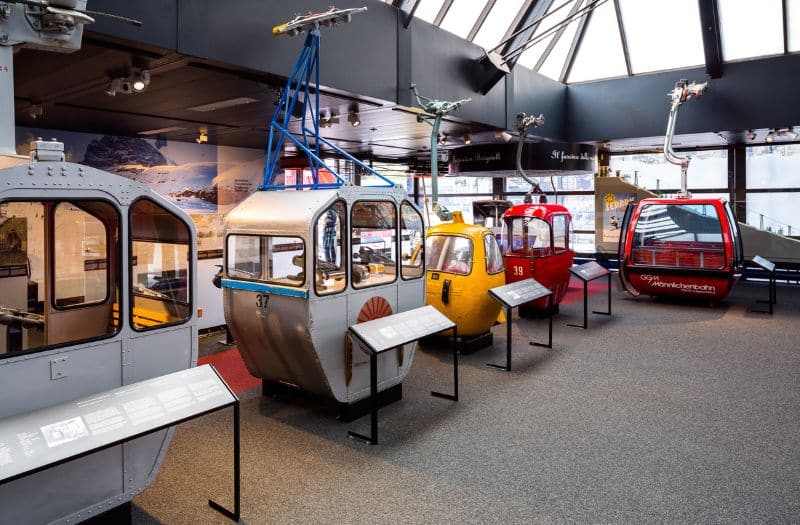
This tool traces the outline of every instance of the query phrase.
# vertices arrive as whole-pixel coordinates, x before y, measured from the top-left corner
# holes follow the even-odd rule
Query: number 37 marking
[[[256,304],[257,308],[266,309],[269,301],[269,295],[265,294],[257,294],[256,297]]]

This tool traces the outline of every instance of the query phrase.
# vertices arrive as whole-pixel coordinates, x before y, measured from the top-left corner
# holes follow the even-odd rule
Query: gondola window
[[[188,225],[170,212],[149,199],[140,199],[131,206],[131,271],[132,297],[131,324],[135,330],[153,329],[164,325],[180,323],[189,319],[191,315],[191,279],[189,274],[190,232]]]
[[[422,277],[424,273],[424,241],[423,243],[424,232],[423,221],[421,216],[411,204],[407,202],[403,202],[401,206],[401,218],[402,222],[401,227],[401,250],[402,270],[401,274],[403,279],[408,280]]]
[[[354,288],[363,288],[395,282],[397,276],[397,211],[394,203],[386,201],[358,201],[352,205],[350,246],[352,254],[351,265],[351,277]]]
[[[315,267],[315,289],[318,295],[327,295],[343,291],[347,285],[345,260],[343,246],[343,232],[346,215],[344,202],[338,201],[322,213],[317,220],[315,231],[316,254]]]

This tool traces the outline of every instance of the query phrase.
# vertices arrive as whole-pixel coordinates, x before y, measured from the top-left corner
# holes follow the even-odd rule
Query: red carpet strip
[[[198,365],[209,364],[213,365],[231,389],[237,394],[261,386],[261,379],[251,376],[243,361],[239,352],[235,347],[221,352],[198,359]]]

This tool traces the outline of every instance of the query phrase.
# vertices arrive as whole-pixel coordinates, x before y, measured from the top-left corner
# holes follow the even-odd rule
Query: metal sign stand
[[[240,400],[210,364],[204,366],[170,374],[90,396],[87,401],[104,398],[114,401],[119,392],[140,390],[147,391],[160,380],[168,381],[172,378],[178,378],[168,388],[179,386],[183,377],[198,377],[206,379],[205,387],[208,388],[209,376],[225,389],[230,396],[226,402],[219,404],[213,402],[203,408],[204,401],[200,401],[195,408],[182,413],[187,415],[175,419],[164,417],[161,423],[155,426],[148,426],[140,432],[133,433],[123,430],[119,432],[108,432],[102,437],[96,436],[93,446],[87,448],[73,447],[72,452],[59,454],[58,448],[69,445],[59,445],[47,451],[53,454],[45,459],[43,450],[31,455],[24,466],[7,471],[8,475],[0,479],[0,486],[19,479],[136,439],[229,407],[233,407],[233,488],[234,510],[232,511],[222,505],[211,500],[207,501],[210,507],[232,521],[241,524],[240,442]],[[75,408],[84,400],[76,400],[28,414],[8,417],[0,423],[0,429],[11,435],[20,432],[27,432],[40,426],[40,421],[63,418],[73,416],[68,422],[80,420],[83,426],[82,418],[75,417]],[[82,440],[91,438],[88,432],[76,434],[72,441],[77,444]],[[205,372],[205,377],[196,371],[208,367],[213,373]],[[17,461],[23,461],[22,457],[16,457]],[[95,405],[94,411],[101,405]],[[48,440],[46,435],[42,441]]]
[[[487,367],[508,371],[512,371],[512,331],[513,309],[525,303],[545,297],[552,296],[552,292],[531,278],[488,290],[488,294],[502,305],[506,310],[507,337],[506,352],[506,362],[505,366],[492,363],[486,363]],[[547,348],[552,348],[553,313],[552,310],[548,316],[548,343],[529,342],[529,345]]]
[[[452,330],[453,375],[454,394],[448,394],[432,391],[433,396],[458,402],[458,362],[457,329],[454,323],[430,305],[350,326],[349,331],[369,353],[370,363],[370,397],[371,401],[370,424],[370,437],[348,430],[348,436],[372,445],[378,445],[378,410],[380,405],[378,393],[377,362],[378,355],[406,344],[414,342],[424,337],[432,336],[447,330]],[[398,329],[406,331],[401,333]]]
[[[567,324],[567,326],[580,328],[584,329],[588,329],[588,282],[607,275],[608,285],[607,292],[608,302],[607,311],[591,311],[594,314],[611,316],[611,272],[597,263],[591,261],[569,269],[570,272],[583,281],[583,325],[573,324]]]
[[[762,304],[767,303],[769,304],[768,310],[752,309],[749,311],[757,313],[765,313],[771,315],[773,314],[773,307],[777,301],[776,270],[776,264],[758,255],[753,257],[752,262],[756,265],[769,273],[769,296],[768,300],[758,300],[757,302]]]

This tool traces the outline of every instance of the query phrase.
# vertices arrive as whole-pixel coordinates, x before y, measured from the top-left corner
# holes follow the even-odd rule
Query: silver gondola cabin
[[[345,185],[338,188],[309,191],[258,191],[230,212],[225,221],[225,277],[223,281],[225,317],[249,371],[267,382],[286,384],[348,404],[369,396],[369,360],[367,354],[350,344],[345,335],[347,326],[424,305],[423,257],[412,257],[423,241],[423,219],[402,188],[361,187]],[[410,345],[382,355],[378,359],[379,391],[398,385],[410,369],[414,348]]]

